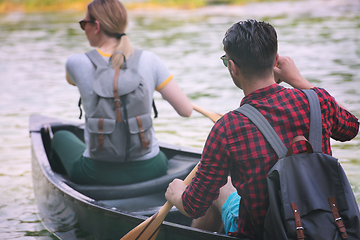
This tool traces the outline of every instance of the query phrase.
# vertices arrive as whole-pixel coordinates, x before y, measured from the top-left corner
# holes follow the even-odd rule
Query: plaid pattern
[[[214,126],[209,135],[205,145],[197,174],[182,196],[184,209],[191,217],[196,218],[204,215],[207,209],[218,196],[219,190],[227,181],[227,175],[231,175],[233,184],[242,198],[240,207],[238,232],[231,234],[239,237],[253,237],[254,233],[249,214],[245,209],[249,210],[262,227],[269,203],[266,176],[268,172],[277,160],[276,154],[255,125],[247,118],[239,113],[231,111],[223,116]],[[274,84],[250,94],[242,100],[241,105],[247,103],[257,108],[266,118],[288,148],[293,138],[298,135],[303,135],[308,139],[309,125],[309,106],[307,98],[301,90],[285,88],[277,84]],[[339,106],[333,97],[323,89],[314,88],[319,97],[322,112],[323,152],[331,155],[330,138],[341,141],[349,141],[357,135],[359,124],[357,118]],[[297,143],[293,148],[294,154],[306,151],[305,144]]]

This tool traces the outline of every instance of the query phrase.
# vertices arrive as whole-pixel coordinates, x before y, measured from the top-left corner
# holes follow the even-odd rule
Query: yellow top
[[[96,49],[101,56],[108,57],[110,58],[111,56],[111,54],[102,52],[100,49]]]

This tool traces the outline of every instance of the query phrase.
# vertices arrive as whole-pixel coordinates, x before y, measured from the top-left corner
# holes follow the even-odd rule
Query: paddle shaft
[[[193,103],[192,102],[193,109],[198,112],[209,118],[215,123],[218,119],[222,117],[222,115],[217,113],[212,112],[208,110],[204,109],[201,107]]]
[[[166,202],[158,212],[140,224],[120,239],[121,240],[155,240],[159,231],[161,225],[166,216],[173,206],[170,202]],[[185,185],[189,185],[191,182],[197,171],[199,162],[188,175],[185,179],[184,182]]]

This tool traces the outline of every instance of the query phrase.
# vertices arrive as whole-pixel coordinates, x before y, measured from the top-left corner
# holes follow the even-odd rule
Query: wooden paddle
[[[160,210],[152,216],[136,227],[120,239],[123,240],[155,240],[160,229],[160,227],[166,216],[173,206],[170,202],[166,202]],[[199,162],[188,175],[185,179],[184,182],[185,185],[189,185],[191,182],[197,171]]]
[[[210,119],[215,123],[218,119],[222,117],[222,115],[217,113],[212,112],[208,110],[204,109],[201,107],[193,103],[192,102],[193,109],[198,112],[202,114]]]

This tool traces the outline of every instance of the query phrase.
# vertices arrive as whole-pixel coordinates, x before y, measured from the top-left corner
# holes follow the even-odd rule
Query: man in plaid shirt
[[[225,233],[245,239],[262,239],[262,228],[269,203],[266,177],[268,172],[277,161],[277,155],[254,124],[246,117],[240,113],[231,111],[216,122],[208,137],[204,148],[200,165],[195,177],[190,185],[186,187],[181,180],[176,179],[170,184],[165,196],[169,202],[173,204],[184,214],[194,218],[193,226],[216,232],[223,221]],[[269,122],[288,148],[293,138],[298,135],[309,136],[309,105],[306,95],[298,89],[312,89],[319,95],[322,117],[322,149],[324,153],[331,155],[330,137],[340,141],[349,141],[357,135],[359,126],[357,118],[336,103],[334,98],[325,90],[314,86],[301,76],[293,61],[288,57],[280,57],[277,53],[277,36],[273,27],[269,24],[252,20],[247,20],[234,24],[226,33],[223,42],[226,55],[221,57],[231,76],[236,86],[244,91],[245,97],[241,100],[241,105],[246,103],[256,107]],[[297,143],[293,149],[294,154],[306,151],[305,143]],[[295,88],[285,88],[276,83],[273,79],[280,79]]]

